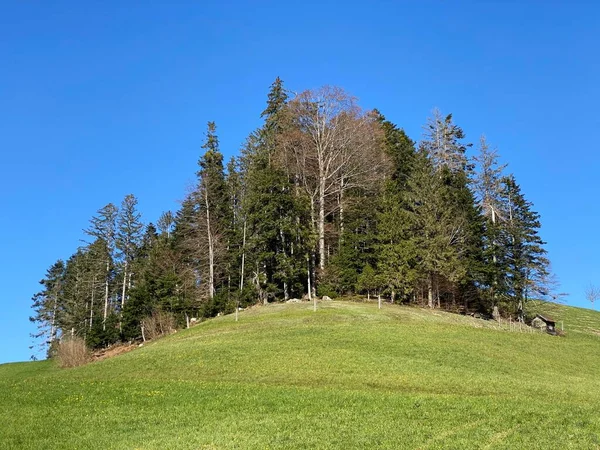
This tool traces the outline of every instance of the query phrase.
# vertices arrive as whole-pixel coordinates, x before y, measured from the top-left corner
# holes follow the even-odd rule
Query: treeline
[[[498,161],[497,154],[482,137],[472,159],[467,156],[468,143],[462,128],[435,110],[418,145],[379,112],[362,110],[354,98],[338,88],[327,87],[290,97],[279,77],[270,88],[262,126],[248,137],[239,156],[224,164],[215,124],[209,121],[197,170],[197,182],[176,213],[164,212],[155,224],[143,224],[134,195],[126,196],[119,208],[111,203],[100,209],[85,231],[90,240],[67,260],[54,263],[41,282],[42,290],[33,297],[34,320],[39,326],[39,337],[52,344],[63,336],[80,336],[93,348],[141,337],[141,320],[158,311],[171,313],[182,327],[190,317],[208,317],[233,311],[240,306],[299,298],[353,294],[383,296],[386,300],[460,311],[490,312],[497,307],[501,313],[523,319],[523,306],[528,298],[548,295],[548,259],[538,232],[541,222],[515,180]]]

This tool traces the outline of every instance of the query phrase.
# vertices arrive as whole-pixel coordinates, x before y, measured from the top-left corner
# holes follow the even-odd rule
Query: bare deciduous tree
[[[591,302],[593,308],[594,302],[600,298],[600,289],[596,286],[589,284],[586,288],[585,293],[587,300]]]
[[[363,187],[373,182],[378,172],[385,164],[385,159],[378,144],[379,128],[372,114],[364,111],[357,105],[356,100],[340,88],[326,86],[316,90],[310,90],[301,93],[289,103],[290,120],[294,124],[284,138],[284,148],[287,166],[291,168],[299,184],[304,187],[310,199],[312,223],[318,237],[319,266],[322,271],[325,265],[325,220],[327,215],[343,208],[343,195],[345,191],[358,187]]]

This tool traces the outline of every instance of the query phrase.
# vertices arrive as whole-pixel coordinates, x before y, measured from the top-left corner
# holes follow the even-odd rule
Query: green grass
[[[447,449],[492,448],[497,449],[600,448],[600,340],[592,331],[600,328],[600,313],[565,307],[553,311],[556,319],[564,321],[568,336],[560,338],[538,333],[509,332],[487,321],[389,304],[379,311],[374,303],[326,302],[314,314],[308,304],[262,306],[242,312],[238,323],[230,316],[217,318],[117,357],[73,369],[58,369],[52,361],[0,365],[0,447],[9,449],[96,448],[109,449],[332,448]]]

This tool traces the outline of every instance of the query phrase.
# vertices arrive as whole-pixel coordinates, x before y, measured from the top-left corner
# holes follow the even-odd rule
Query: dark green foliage
[[[258,303],[299,298],[315,293],[330,296],[362,294],[382,296],[392,301],[453,310],[490,312],[497,305],[503,313],[523,318],[524,302],[533,297],[549,297],[549,265],[539,232],[540,220],[512,176],[505,177],[494,153],[482,138],[477,171],[468,157],[464,131],[448,116],[434,110],[418,148],[405,132],[377,111],[362,114],[352,98],[336,87],[314,91],[328,97],[323,102],[307,93],[304,102],[290,101],[281,79],[277,78],[269,90],[262,126],[249,136],[239,157],[231,157],[225,169],[215,123],[209,121],[198,164],[197,182],[176,213],[166,212],[144,230],[134,195],[126,196],[119,210],[111,203],[100,209],[85,232],[93,240],[66,260],[52,265],[33,300],[34,320],[40,327],[38,336],[50,344],[64,335],[79,336],[95,349],[122,340],[140,339],[142,320],[158,312],[173,315],[182,327],[188,317],[209,317]],[[326,111],[326,106],[341,108],[342,112]],[[344,133],[345,126],[356,132]]]
[[[245,192],[242,212],[247,231],[246,250],[250,282],[254,285],[262,300],[293,296],[301,296],[304,290],[307,248],[307,211],[305,198],[298,194],[298,189],[278,161],[279,151],[278,139],[285,129],[286,123],[280,116],[288,98],[278,78],[271,87],[266,108],[262,115],[265,119],[265,125],[250,137],[244,150],[243,165]]]
[[[545,297],[550,289],[548,282],[548,267],[549,263],[543,246],[545,242],[539,236],[538,231],[541,225],[539,214],[532,210],[532,204],[525,199],[513,176],[503,178],[503,195],[507,202],[508,210],[508,215],[506,223],[506,250],[507,284],[510,297],[513,301],[513,308],[522,318],[524,303],[532,297],[536,298]]]
[[[95,322],[87,334],[85,342],[87,346],[92,349],[98,349],[107,347],[118,342],[120,338],[119,325],[120,319],[119,315],[112,311],[108,315],[104,323],[100,321]]]
[[[416,268],[417,258],[416,227],[413,207],[414,203],[409,194],[409,182],[414,179],[416,159],[414,144],[403,131],[380,115],[379,119],[384,133],[383,145],[385,151],[392,161],[391,177],[387,179],[383,188],[377,211],[378,226],[377,235],[376,259],[377,271],[389,291],[397,294],[402,298],[409,298],[415,289],[418,278]]]

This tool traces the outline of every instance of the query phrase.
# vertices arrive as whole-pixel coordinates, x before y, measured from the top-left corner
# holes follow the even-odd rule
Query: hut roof
[[[544,316],[540,314],[535,315],[542,320],[547,323],[555,323],[557,322],[553,319],[547,316]]]

